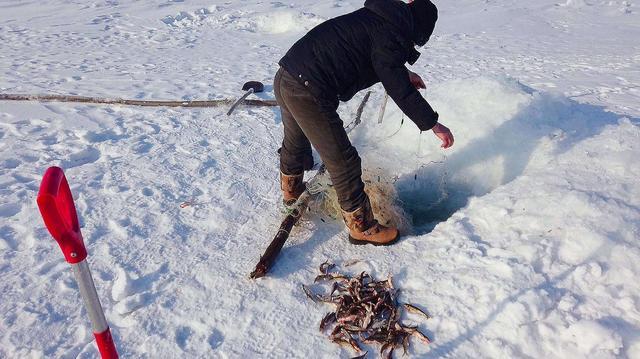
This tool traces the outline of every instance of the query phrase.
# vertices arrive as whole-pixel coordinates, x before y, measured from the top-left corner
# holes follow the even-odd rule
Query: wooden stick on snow
[[[0,94],[0,100],[9,101],[28,101],[51,102],[70,102],[100,104],[110,104],[136,106],[155,107],[180,107],[197,108],[227,106],[235,101],[232,99],[205,100],[183,101],[144,100],[122,99],[115,99],[68,95],[43,95],[21,94]],[[266,100],[248,99],[243,102],[244,105],[253,106],[267,106],[272,107],[277,106],[276,100]]]

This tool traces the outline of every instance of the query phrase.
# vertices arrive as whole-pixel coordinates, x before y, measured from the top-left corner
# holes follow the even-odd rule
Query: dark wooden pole
[[[9,101],[27,101],[50,102],[67,102],[123,105],[134,106],[157,107],[180,107],[195,108],[214,107],[230,105],[235,100],[231,99],[207,100],[181,101],[140,100],[126,99],[113,99],[81,96],[65,95],[40,95],[18,94],[0,94],[0,100]],[[268,106],[272,107],[277,106],[276,100],[266,100],[248,99],[243,102],[244,105],[253,106]]]
[[[272,266],[283,247],[290,234],[290,232],[293,227],[302,216],[308,207],[311,195],[307,189],[301,196],[292,207],[291,211],[282,222],[278,232],[261,257],[253,272],[250,274],[250,278],[255,279],[265,276],[268,271]]]

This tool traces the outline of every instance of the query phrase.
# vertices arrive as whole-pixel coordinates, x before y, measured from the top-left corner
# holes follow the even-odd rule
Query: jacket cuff
[[[427,131],[433,128],[437,123],[439,119],[439,115],[437,112],[433,112],[433,116],[429,119],[424,121],[420,124],[418,126],[421,131]]]

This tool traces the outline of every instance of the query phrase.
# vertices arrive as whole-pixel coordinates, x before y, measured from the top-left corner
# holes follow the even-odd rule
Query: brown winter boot
[[[385,245],[390,245],[396,242],[399,236],[398,230],[393,227],[386,227],[378,223],[374,217],[368,197],[364,204],[359,208],[351,212],[341,211],[346,225],[349,229],[349,239],[350,243],[358,245],[368,244],[372,244],[376,246]]]
[[[303,181],[304,174],[294,175],[287,175],[281,172],[280,173],[281,188],[283,192],[283,202],[285,206],[290,206],[294,204],[300,195],[304,192],[305,188]]]

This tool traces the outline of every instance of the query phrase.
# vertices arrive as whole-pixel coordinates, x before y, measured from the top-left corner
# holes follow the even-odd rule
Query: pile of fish
[[[414,305],[398,303],[397,298],[399,291],[394,288],[391,277],[385,280],[377,281],[365,272],[361,272],[358,276],[354,277],[331,271],[335,268],[334,264],[326,262],[321,264],[319,269],[321,273],[315,279],[314,283],[323,282],[332,282],[329,293],[325,294],[316,294],[307,285],[302,287],[307,296],[315,302],[323,302],[335,305],[335,311],[329,313],[321,320],[319,328],[321,332],[330,331],[330,338],[333,342],[351,347],[359,353],[363,353],[360,344],[380,344],[380,355],[390,359],[395,349],[401,346],[406,355],[409,344],[409,339],[413,336],[428,344],[431,340],[419,330],[417,326],[402,325],[400,318],[403,310],[429,318],[428,314]],[[366,358],[367,352],[354,358]]]

